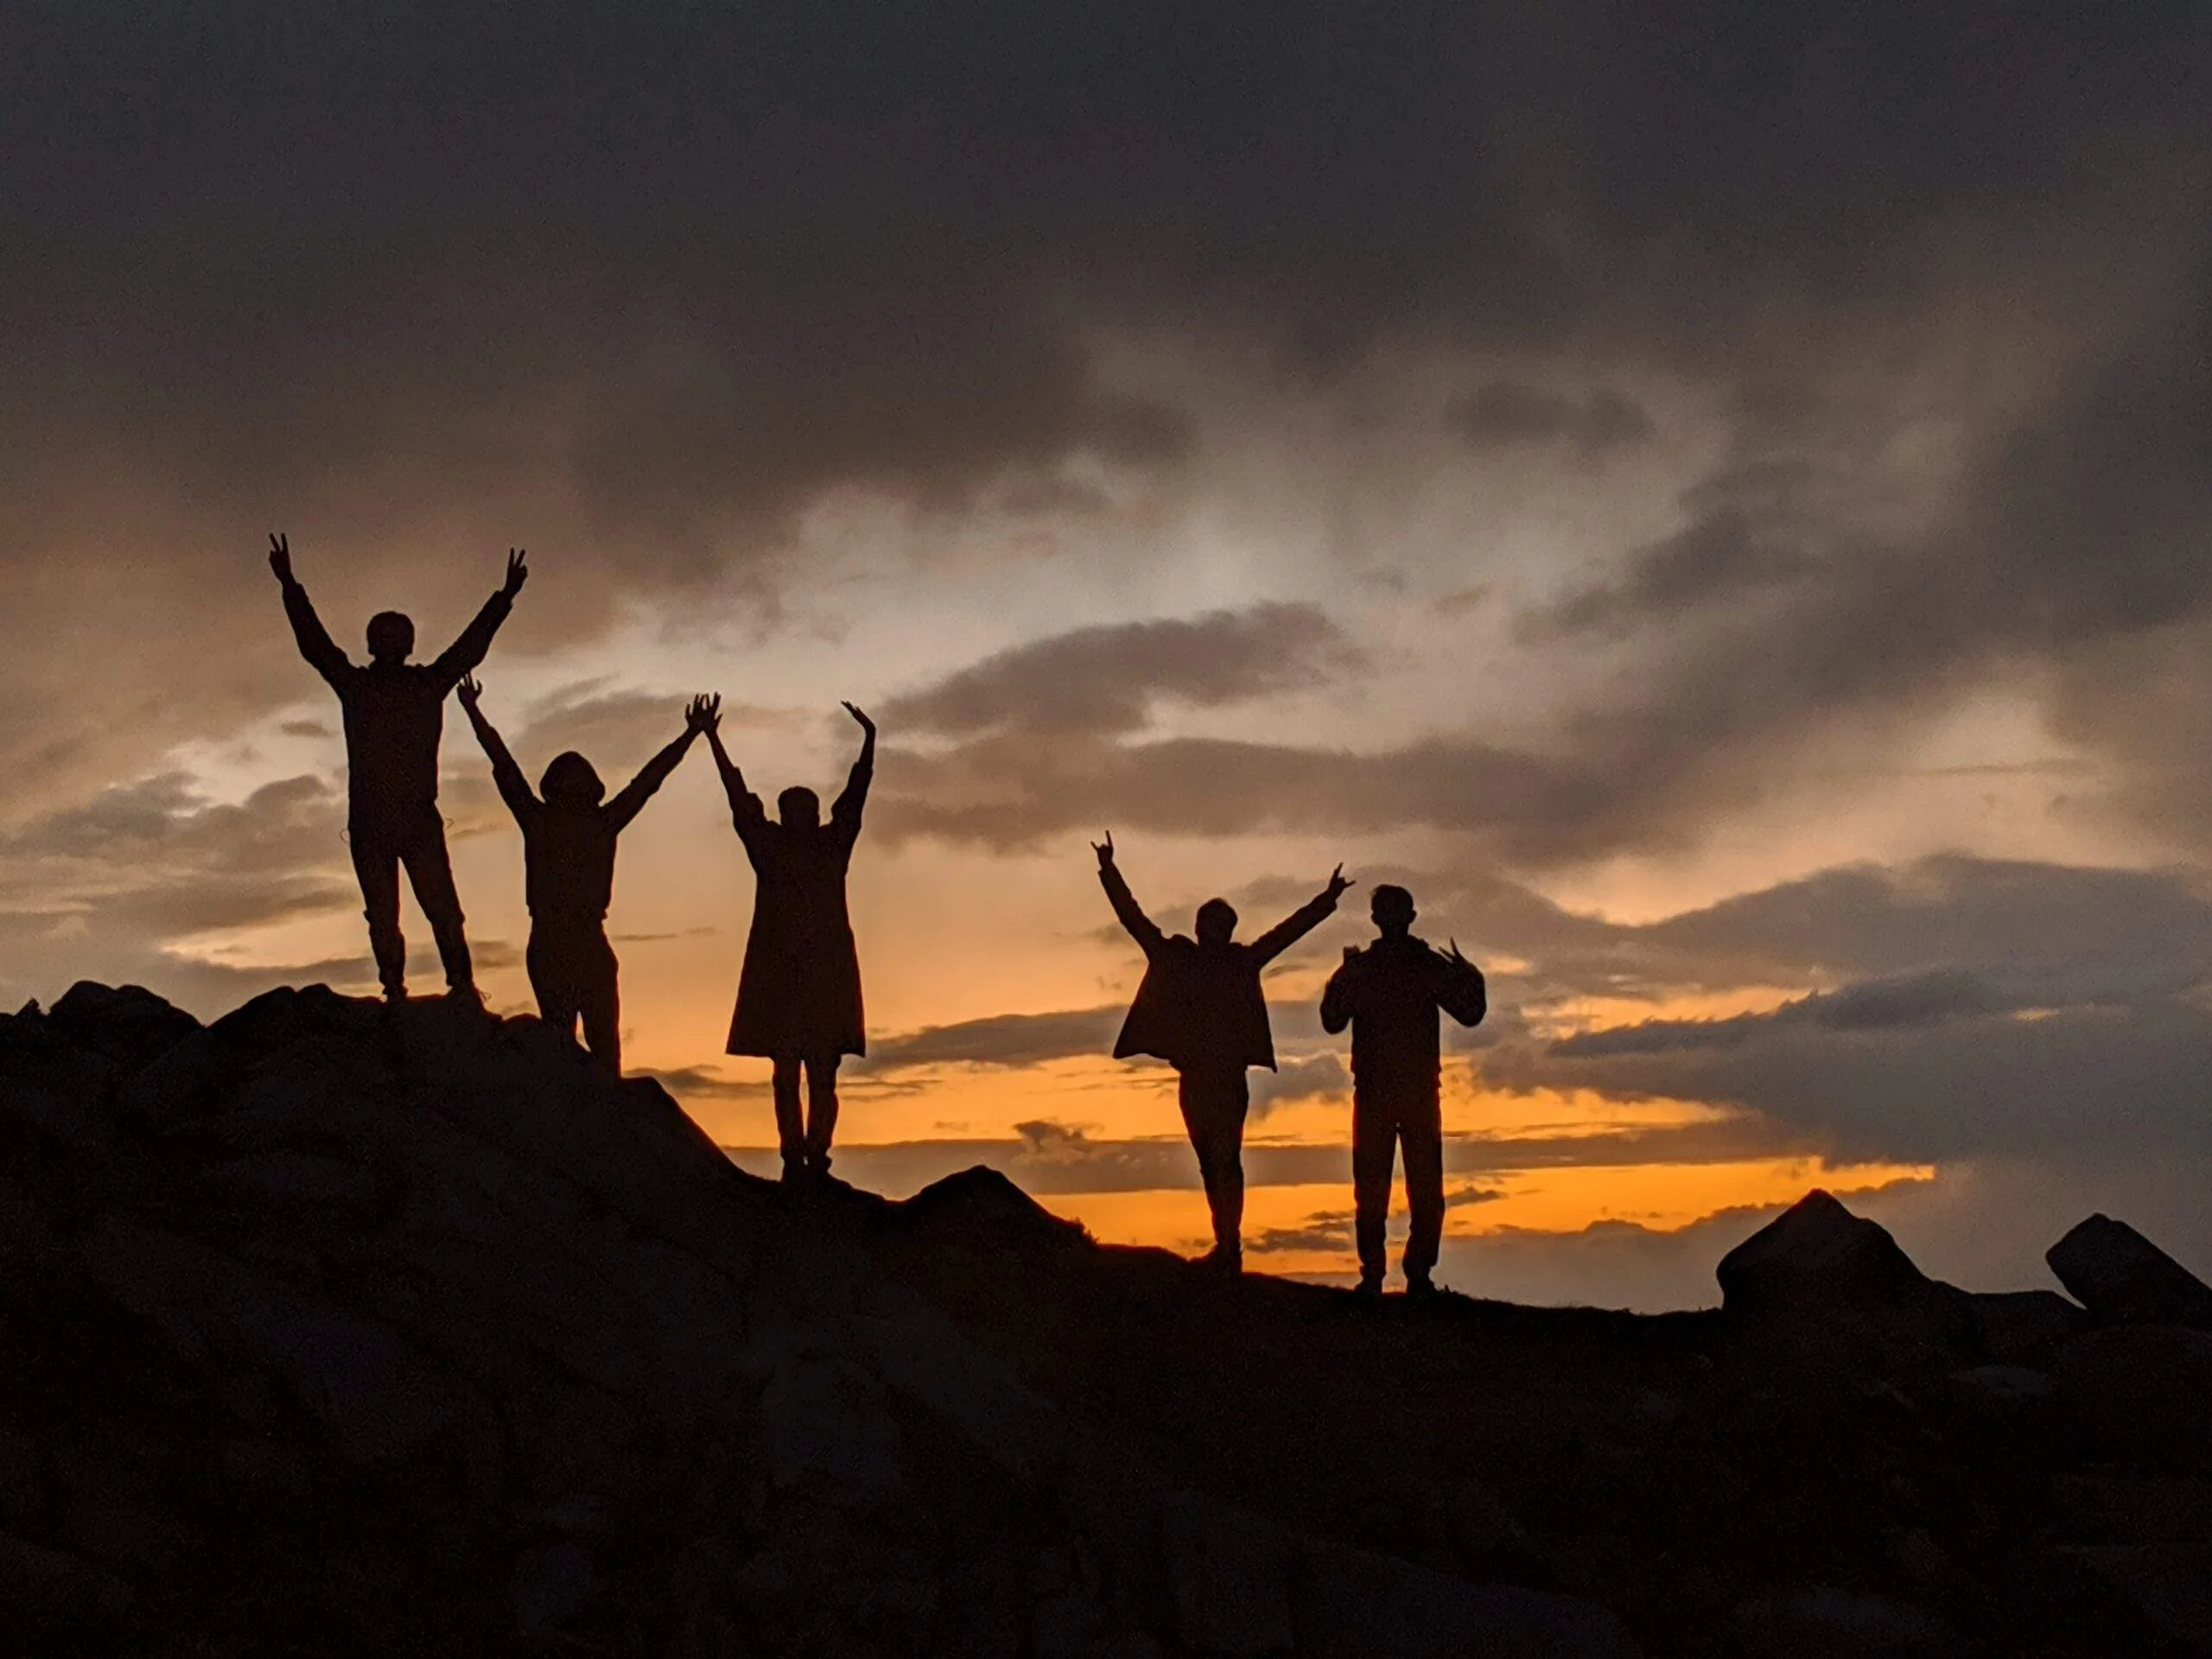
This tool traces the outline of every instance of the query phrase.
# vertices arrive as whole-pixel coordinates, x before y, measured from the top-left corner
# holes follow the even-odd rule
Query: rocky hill
[[[800,1196],[742,1175],[650,1081],[608,1082],[533,1020],[348,1001],[321,988],[269,993],[206,1028],[143,991],[78,985],[48,1010],[0,1019],[0,1625],[22,1651],[59,1654],[1162,1655],[2096,1655],[2212,1652],[2212,1293],[2120,1224],[2095,1217],[2053,1249],[2052,1265],[2075,1295],[1973,1296],[1924,1278],[1881,1230],[1815,1193],[1721,1263],[1724,1310],[1655,1318],[1440,1299],[1414,1306],[1259,1277],[1224,1281],[1158,1252],[1099,1247],[981,1169],[894,1205],[842,1188]]]

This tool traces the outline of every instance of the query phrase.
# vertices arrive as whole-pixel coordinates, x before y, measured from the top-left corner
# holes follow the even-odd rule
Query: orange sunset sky
[[[481,671],[486,704],[530,774],[572,746],[619,784],[709,690],[754,787],[836,789],[855,745],[846,697],[880,721],[884,752],[851,882],[872,1052],[847,1068],[837,1173],[895,1195],[980,1160],[1106,1238],[1198,1249],[1205,1213],[1166,1070],[1107,1058],[1141,964],[1105,906],[1087,842],[1111,829],[1135,893],[1171,929],[1217,893],[1260,930],[1345,868],[1361,886],[1269,975],[1281,1071],[1256,1083],[1247,1152],[1249,1267],[1329,1277],[1350,1271],[1349,1079],[1314,1006],[1377,880],[1397,880],[1491,977],[1491,1017],[1446,1039],[1446,1285],[1478,1294],[1660,1308],[1710,1302],[1718,1255],[1813,1185],[1885,1221],[1929,1268],[1982,1288],[2045,1283],[2040,1251],[2092,1209],[2124,1215],[2199,1269],[2212,1267],[2212,359],[2202,14],[2147,5],[2098,37],[1883,10],[1827,27],[1722,9],[1260,9],[1217,29],[1173,8],[820,22],[810,8],[588,16],[559,5],[492,23],[304,9],[296,25],[111,28],[62,13],[0,26],[0,462],[10,647],[0,669],[0,994],[51,1000],[78,977],[143,982],[206,1017],[286,982],[374,989],[346,849],[335,703],[294,651],[262,553],[274,528],[340,645],[393,606],[438,650],[527,546],[533,575]],[[753,886],[702,750],[624,837],[609,926],[622,959],[626,1052],[748,1167],[773,1165],[765,1064],[722,1058]],[[488,999],[525,1011],[520,844],[458,709],[448,711],[442,805]],[[417,992],[437,981],[410,898]]]

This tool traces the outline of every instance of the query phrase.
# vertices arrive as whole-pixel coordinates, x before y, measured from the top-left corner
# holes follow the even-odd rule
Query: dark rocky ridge
[[[1925,1279],[1880,1229],[1815,1194],[1729,1258],[1727,1310],[1652,1318],[1441,1299],[1414,1306],[1257,1277],[1224,1282],[1159,1252],[1098,1247],[984,1170],[893,1204],[840,1188],[801,1198],[735,1171],[651,1081],[605,1082],[534,1021],[349,1001],[319,988],[264,995],[207,1029],[143,992],[78,986],[47,1013],[0,1019],[0,1624],[32,1652],[1165,1655],[2212,1653],[2212,1346],[2177,1265],[2097,1228],[2063,1255],[2088,1309],[2048,1292],[1976,1297]]]

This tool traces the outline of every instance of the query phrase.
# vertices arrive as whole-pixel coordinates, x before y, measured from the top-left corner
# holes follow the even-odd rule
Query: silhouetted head
[[[1380,884],[1371,891],[1370,914],[1376,927],[1386,936],[1402,935],[1408,931],[1416,914],[1412,895],[1405,887],[1391,884]]]
[[[783,824],[791,827],[817,827],[820,823],[820,803],[815,791],[804,786],[794,786],[782,791],[778,798],[779,818]]]
[[[372,659],[377,663],[404,663],[415,647],[415,629],[410,619],[404,613],[389,611],[378,613],[370,620],[366,630],[366,643]]]
[[[570,750],[556,755],[547,766],[541,779],[540,791],[548,804],[596,806],[605,795],[604,784],[588,760],[580,753]]]
[[[1237,921],[1237,913],[1230,905],[1222,899],[1215,898],[1204,902],[1196,913],[1196,930],[1198,941],[1202,944],[1218,945],[1230,942]]]

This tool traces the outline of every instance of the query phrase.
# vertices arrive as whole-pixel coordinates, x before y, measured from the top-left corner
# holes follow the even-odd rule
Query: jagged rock
[[[906,1225],[955,1229],[966,1237],[1014,1250],[1080,1243],[1086,1236],[1081,1224],[1052,1214],[1001,1172],[979,1165],[943,1178],[921,1190],[899,1208],[899,1219]]]
[[[53,1031],[131,1070],[143,1065],[201,1029],[199,1020],[146,988],[130,984],[114,988],[91,982],[78,982],[56,1001],[45,1017]]]
[[[1715,1270],[1727,1313],[1750,1315],[1885,1306],[1919,1300],[1932,1285],[1880,1224],[1854,1215],[1825,1191],[1815,1190],[1726,1255]]]
[[[2052,1484],[2052,1508],[2062,1527],[2074,1540],[2085,1543],[2139,1545],[2200,1542],[2212,1538],[2212,1480],[2166,1477],[2122,1476],[2101,1473],[2062,1475]]]
[[[2212,1471],[2212,1334],[2180,1326],[2120,1325],[2085,1335],[2069,1344],[2058,1358],[2057,1376],[2064,1401],[2094,1445],[2106,1454],[2167,1468]]]
[[[2212,1289],[2127,1224],[2096,1213],[2078,1224],[2047,1252],[2046,1261],[2061,1282],[2095,1318],[2107,1322],[2185,1325],[2212,1330]]]
[[[2135,1647],[2129,1636],[2148,1636],[2158,1645],[2156,1650],[2190,1656],[2212,1656],[2212,1543],[2200,1538],[2183,1543],[2143,1546],[2094,1546],[2070,1548],[2063,1552],[2102,1585],[2120,1608],[2139,1626],[2139,1631],[2112,1630],[2114,1652]]]
[[[2083,1311],[2065,1298],[2048,1290],[2030,1291],[1971,1294],[1967,1304],[1980,1344],[1992,1362],[2046,1368],[2060,1347],[2084,1327]]]
[[[1343,1546],[1309,1546],[1298,1562],[1292,1598],[1298,1659],[1360,1659],[1384,1654],[1401,1659],[1631,1659],[1639,1649],[1615,1617],[1589,1603],[1543,1592],[1503,1586],[1479,1586],[1389,1557]]]
[[[1763,1595],[1741,1605],[1732,1621],[1725,1650],[1731,1659],[1948,1659],[1966,1650],[1956,1634],[1934,1615],[1909,1603],[1822,1586]]]

